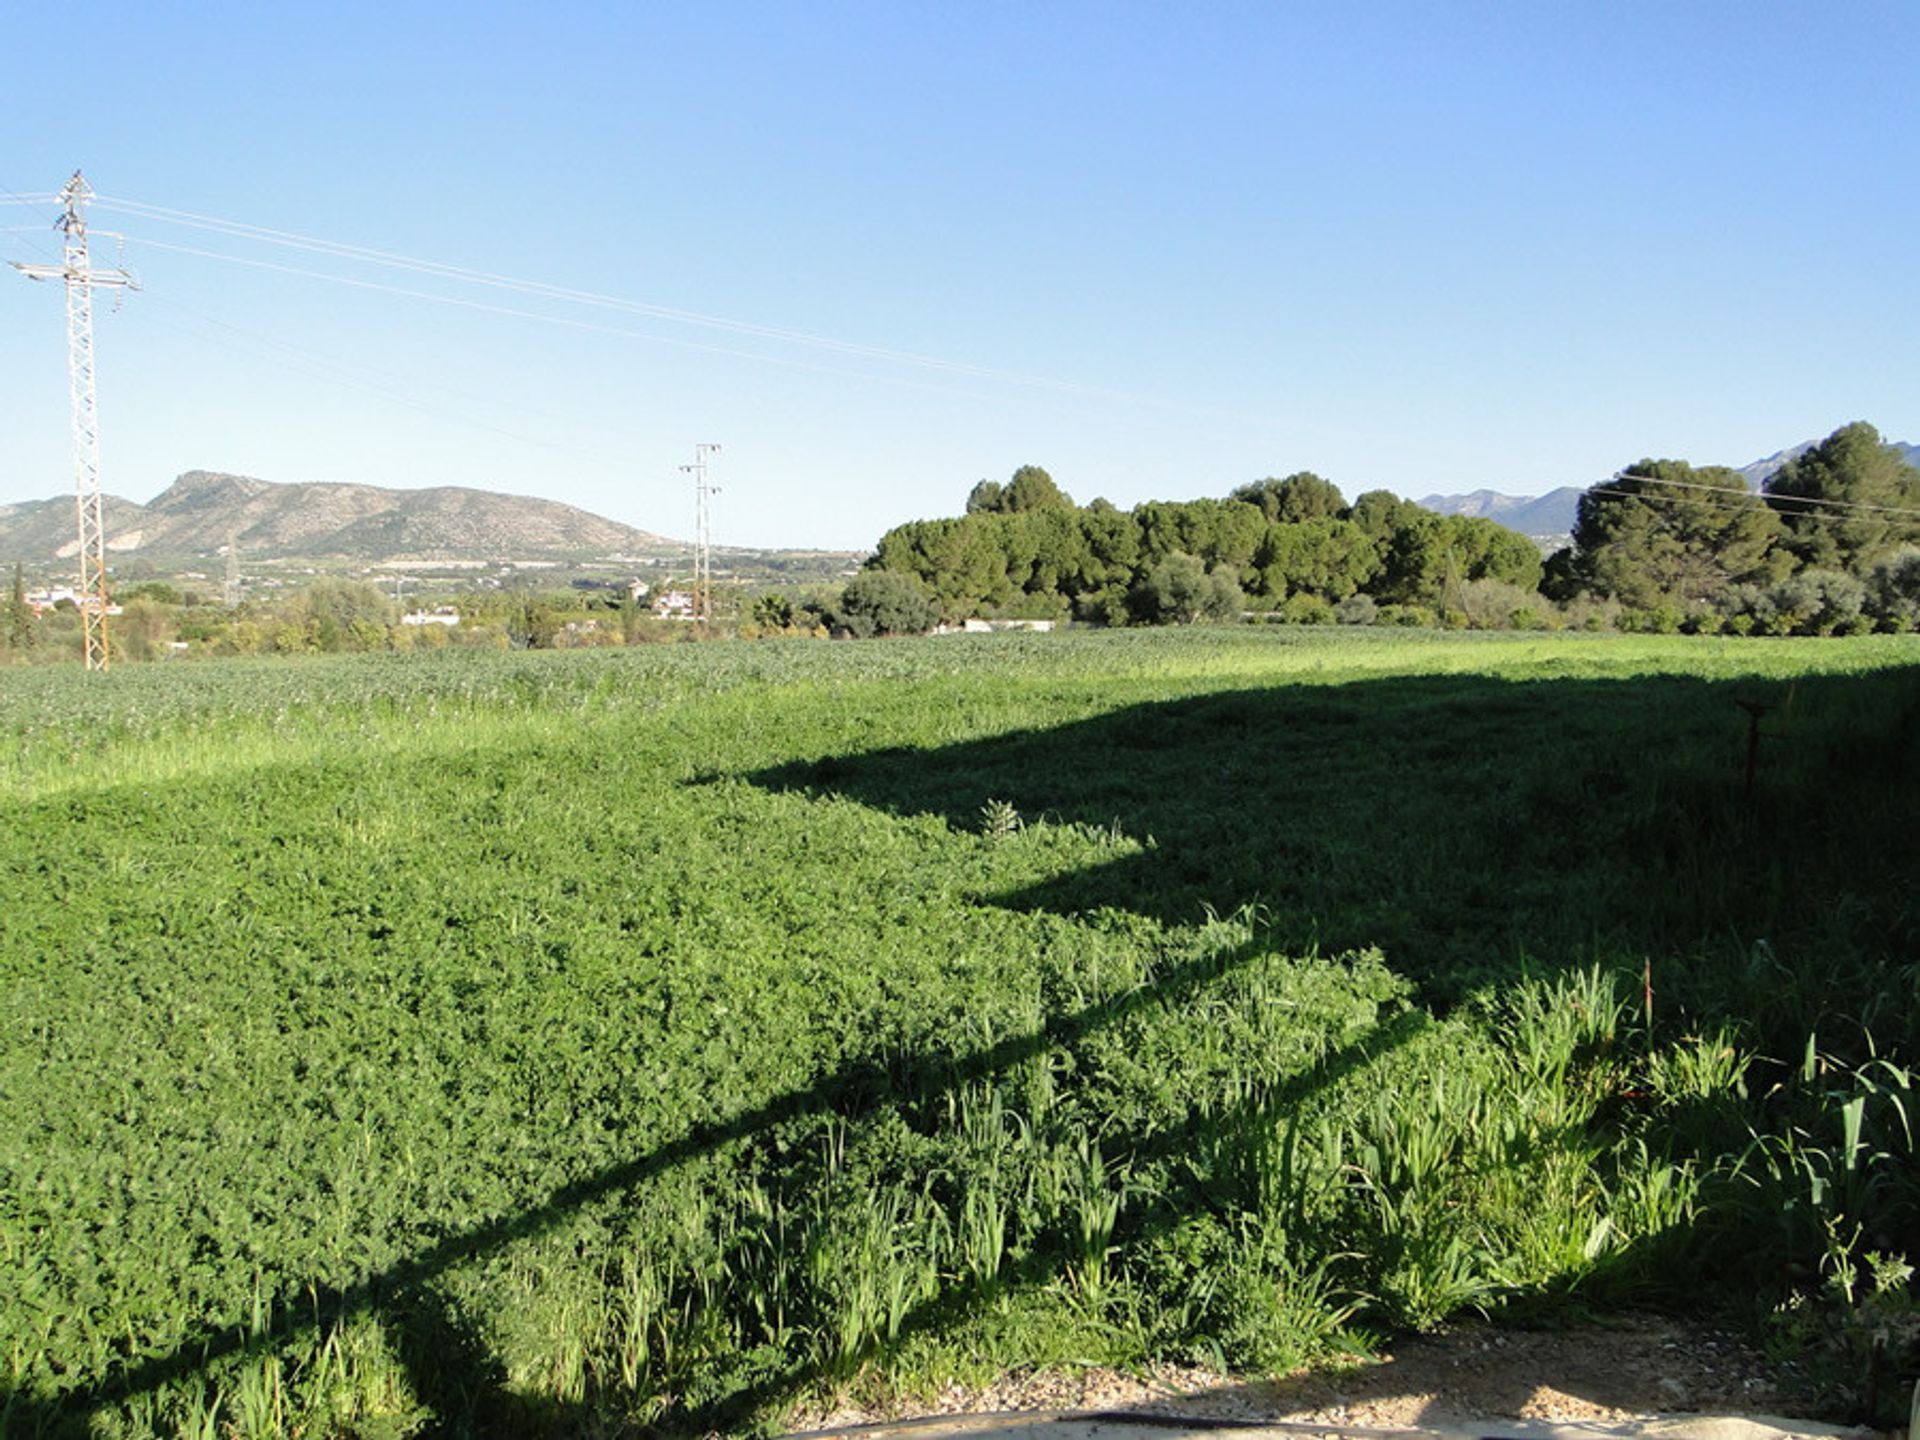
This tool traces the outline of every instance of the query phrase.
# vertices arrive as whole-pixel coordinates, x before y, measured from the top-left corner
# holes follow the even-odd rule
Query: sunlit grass
[[[1348,1325],[1427,1324],[1460,1310],[1761,1290],[1767,1271],[1858,1255],[1909,1222],[1915,1190],[1896,1112],[1914,1059],[1912,911],[1897,842],[1911,813],[1915,643],[1236,630],[133,667],[0,674],[0,1101],[0,1360],[11,1436],[90,1412],[133,1433],[407,1433],[422,1427],[739,1429],[807,1390],[875,1370],[908,1387],[983,1365],[1185,1357],[1257,1371],[1312,1357]],[[1752,796],[1741,697],[1773,706]]]

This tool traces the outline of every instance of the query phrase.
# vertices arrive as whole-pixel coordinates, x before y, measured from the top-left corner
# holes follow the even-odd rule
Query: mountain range
[[[440,559],[494,560],[626,555],[683,549],[677,542],[557,502],[461,487],[403,490],[344,483],[278,484],[243,476],[196,470],[181,475],[166,491],[145,505],[110,496],[102,502],[108,549],[112,556],[173,559],[216,556],[233,540],[249,558]],[[0,506],[0,557],[42,561],[71,556],[76,552],[74,501],[65,498]]]
[[[1564,486],[1537,497],[1515,497],[1485,489],[1459,495],[1430,495],[1415,502],[1422,507],[1440,514],[1459,514],[1489,518],[1529,536],[1542,538],[1567,536],[1572,531],[1582,487]],[[1810,439],[1737,469],[1751,490],[1757,490],[1781,467],[1819,443]],[[1909,464],[1920,466],[1920,445],[1895,443],[1894,448],[1901,452]]]
[[[462,487],[404,490],[348,483],[279,483],[196,469],[181,475],[162,494],[144,505],[108,495],[102,503],[109,551],[115,557],[163,560],[207,559],[221,554],[232,539],[251,561],[276,559],[415,560],[554,560],[685,552],[686,545],[558,502]],[[1424,497],[1417,504],[1436,513],[1484,517],[1541,540],[1569,535],[1583,487],[1564,486],[1539,496],[1512,496],[1489,490]],[[69,558],[77,551],[73,499],[67,497],[0,505],[0,561],[17,559],[40,563]],[[1740,468],[1750,487],[1757,488],[1780,467],[1816,443],[1808,440]],[[1920,445],[1899,444],[1909,463],[1920,465]]]

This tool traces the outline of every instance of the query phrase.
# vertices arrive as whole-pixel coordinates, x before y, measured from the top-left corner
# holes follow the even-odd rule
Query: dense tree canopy
[[[1898,511],[1920,511],[1920,470],[1907,463],[1896,448],[1883,442],[1874,426],[1858,421],[1840,429],[1781,468],[1765,485],[1770,505],[1779,513],[1787,528],[1786,544],[1803,564],[1864,574],[1900,545],[1920,542],[1920,518]]]
[[[1004,487],[996,482],[982,479],[974,488],[967,498],[966,514],[1015,513],[1040,510],[1071,510],[1074,503],[1060,489],[1046,470],[1035,465],[1023,465],[1017,469]]]
[[[1311,472],[1302,471],[1278,480],[1271,477],[1236,488],[1231,494],[1231,499],[1256,506],[1269,521],[1294,522],[1338,517],[1346,511],[1346,501],[1336,486]]]
[[[1125,512],[1104,499],[1077,508],[1040,467],[1024,466],[1004,485],[981,481],[960,518],[911,522],[883,535],[872,566],[916,577],[941,615],[1058,615],[1105,623],[1177,623],[1245,609],[1286,619],[1393,619],[1403,623],[1494,624],[1614,623],[1645,628],[1812,634],[1920,627],[1920,513],[1920,473],[1866,423],[1844,427],[1785,466],[1760,497],[1736,471],[1673,460],[1639,460],[1581,497],[1572,542],[1546,565],[1535,541],[1487,518],[1438,514],[1384,490],[1365,491],[1349,505],[1334,484],[1307,470],[1238,486],[1224,499],[1144,502]],[[1551,599],[1587,609],[1563,616],[1539,594],[1543,584]]]
[[[1735,584],[1775,582],[1791,567],[1790,558],[1776,547],[1785,533],[1779,517],[1747,489],[1741,474],[1725,467],[1696,468],[1678,460],[1642,460],[1580,498],[1573,538],[1575,547],[1561,572],[1574,583],[1637,608],[1648,609],[1665,604],[1687,609],[1715,603]]]
[[[1326,606],[1363,594],[1402,603],[1439,604],[1444,586],[1489,579],[1530,589],[1540,580],[1540,555],[1531,541],[1486,519],[1439,516],[1383,492],[1372,492],[1348,509],[1334,485],[1307,472],[1243,486],[1231,498],[1144,503],[1126,512],[1101,499],[1077,509],[1039,467],[1023,467],[1004,488],[984,480],[973,489],[962,517],[909,522],[882,536],[871,567],[915,576],[947,619],[986,614],[1066,614],[1106,623],[1183,621],[1246,606],[1276,611],[1296,600]]]

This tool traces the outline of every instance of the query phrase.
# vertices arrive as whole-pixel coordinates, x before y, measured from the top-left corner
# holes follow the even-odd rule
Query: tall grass
[[[0,1393],[7,1433],[233,1434],[732,1430],[772,1421],[796,1394],[881,1373],[905,1387],[995,1365],[1187,1357],[1252,1372],[1285,1367],[1370,1330],[1480,1312],[1759,1296],[1823,1356],[1835,1404],[1873,1410],[1910,1363],[1898,1323],[1915,1236],[1912,814],[1916,686],[1912,644],[1242,631],[448,656],[8,674],[0,698],[0,1109]],[[1744,697],[1773,703],[1757,786],[1746,791]]]

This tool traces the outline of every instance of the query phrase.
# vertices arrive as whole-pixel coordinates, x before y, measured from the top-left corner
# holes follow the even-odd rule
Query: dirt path
[[[1519,1332],[1468,1325],[1390,1345],[1376,1361],[1342,1371],[1318,1371],[1271,1382],[1239,1383],[1202,1370],[1164,1369],[1140,1378],[1106,1370],[1010,1376],[983,1390],[950,1389],[931,1400],[874,1408],[846,1407],[799,1417],[795,1428],[824,1429],[921,1415],[1019,1411],[1117,1411],[1216,1419],[1277,1421],[1372,1428],[1465,1427],[1488,1420],[1614,1424],[1686,1414],[1822,1419],[1780,1388],[1776,1375],[1753,1351],[1722,1331],[1643,1317],[1618,1326],[1551,1332]]]

